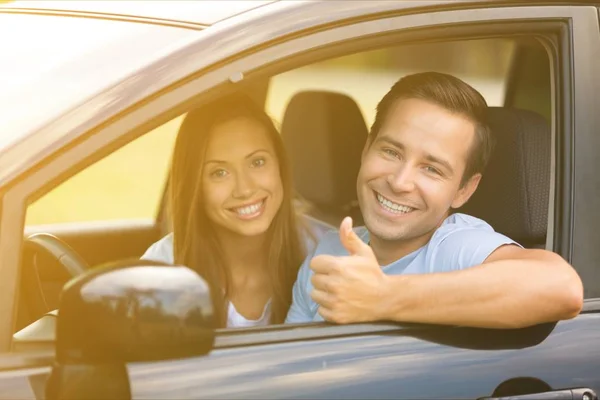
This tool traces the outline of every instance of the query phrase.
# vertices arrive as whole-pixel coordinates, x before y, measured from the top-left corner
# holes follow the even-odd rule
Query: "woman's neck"
[[[267,265],[268,259],[268,245],[265,234],[256,236],[246,236],[236,235],[229,232],[220,232],[217,236],[220,242],[225,264],[230,277],[228,299],[240,314],[246,318],[254,320],[259,318],[264,312],[266,304],[272,295]]]
[[[254,275],[262,272],[266,265],[268,260],[268,247],[266,241],[266,233],[261,235],[251,236],[246,236],[238,235],[229,231],[227,232],[221,232],[217,231],[217,235],[223,254],[225,264],[232,275]]]

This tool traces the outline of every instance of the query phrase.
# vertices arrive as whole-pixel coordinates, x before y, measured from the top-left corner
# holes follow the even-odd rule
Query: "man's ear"
[[[469,199],[477,188],[480,181],[482,177],[482,174],[478,173],[470,177],[468,181],[459,189],[451,205],[452,208],[455,209],[462,207]]]

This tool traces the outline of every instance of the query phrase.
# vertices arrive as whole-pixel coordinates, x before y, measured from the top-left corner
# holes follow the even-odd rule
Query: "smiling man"
[[[485,119],[487,108],[484,98],[472,87],[451,75],[429,72],[404,77],[397,82],[378,104],[376,117],[362,155],[362,163],[357,182],[358,199],[366,226],[353,229],[350,217],[343,220],[339,232],[331,232],[323,238],[313,254],[301,267],[293,293],[294,299],[286,320],[289,323],[325,320],[338,323],[384,320],[502,328],[515,328],[575,317],[582,307],[583,295],[582,283],[574,269],[557,254],[543,250],[525,249],[509,238],[496,232],[485,222],[474,217],[452,212],[467,202],[476,189],[492,151],[493,140]]]

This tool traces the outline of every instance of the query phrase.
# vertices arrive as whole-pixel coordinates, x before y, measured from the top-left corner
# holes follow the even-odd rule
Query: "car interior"
[[[546,248],[551,175],[551,89],[550,58],[542,42],[530,37],[503,39],[488,39],[510,41],[511,50],[506,63],[508,71],[502,75],[502,87],[499,101],[490,102],[489,120],[496,142],[496,147],[484,176],[474,196],[460,211],[486,220],[496,230],[516,240],[525,247]],[[276,77],[262,83],[262,89],[252,94],[276,118],[291,161],[299,207],[314,219],[336,227],[345,215],[353,216],[356,226],[362,222],[356,194],[356,178],[360,164],[360,157],[372,118],[374,103],[370,102],[370,117],[366,117],[365,106],[360,103],[361,97],[327,86],[327,75],[319,85],[308,84],[290,92],[286,102],[276,101],[279,110],[269,109],[269,99]],[[65,283],[76,273],[77,267],[69,270],[56,263],[56,257],[90,267],[110,261],[139,256],[154,242],[169,231],[168,206],[164,194],[168,183],[162,182],[162,193],[155,219],[152,223],[126,222],[108,225],[71,223],[59,225],[27,226],[25,236],[41,232],[53,234],[68,245],[73,254],[58,253],[50,254],[36,246],[35,241],[45,241],[43,234],[27,242],[23,257],[21,290],[16,331],[23,329],[44,315],[58,308],[60,292]],[[359,56],[358,73],[369,74],[369,70],[378,71],[390,66],[404,63],[402,71],[417,71],[437,67],[421,63],[425,59],[436,58],[438,63],[451,62],[443,57],[435,57],[444,43],[419,44],[424,48],[420,57],[398,59],[414,50],[399,51],[395,48],[386,49],[382,57]],[[477,71],[488,61],[483,57],[466,60],[463,53],[452,60],[460,76],[465,76],[465,71]],[[364,85],[380,85],[373,99],[380,98],[400,76],[381,84],[365,75]],[[478,50],[487,45],[474,41],[472,49]],[[482,79],[475,73],[472,79],[474,85]],[[343,65],[343,57],[331,64]]]

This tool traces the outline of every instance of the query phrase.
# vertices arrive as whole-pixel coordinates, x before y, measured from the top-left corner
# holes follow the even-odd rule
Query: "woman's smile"
[[[228,210],[238,218],[244,220],[251,220],[255,219],[259,217],[263,214],[266,207],[267,198],[263,198],[255,202],[246,204],[241,206],[237,207],[228,208]]]

